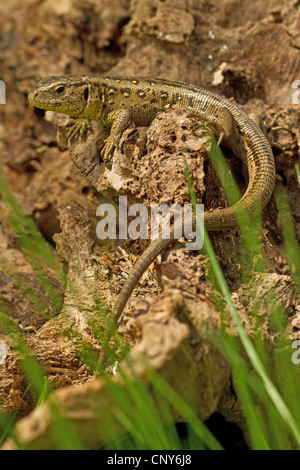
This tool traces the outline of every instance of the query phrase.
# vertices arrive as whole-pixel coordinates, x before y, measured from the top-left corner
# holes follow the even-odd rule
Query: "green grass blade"
[[[232,300],[231,295],[211,243],[207,232],[204,226],[204,246],[211,262],[212,268],[221,292],[225,300],[230,313],[233,319],[242,344],[249,359],[253,367],[261,379],[268,394],[276,409],[286,425],[291,431],[298,445],[300,446],[300,429],[292,414],[275,386],[269,377],[251,341],[247,335],[240,320]],[[191,196],[192,203],[195,209],[197,203],[194,191],[193,190],[191,178],[186,164],[186,174]],[[202,223],[199,219],[198,224]]]

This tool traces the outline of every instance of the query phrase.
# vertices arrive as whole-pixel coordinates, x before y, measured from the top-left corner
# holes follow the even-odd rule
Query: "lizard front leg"
[[[101,152],[101,156],[106,165],[111,163],[111,161],[113,152],[116,147],[118,147],[120,139],[123,133],[128,127],[131,121],[130,116],[130,112],[125,109],[118,109],[109,113],[106,118],[103,122],[111,128],[109,137],[105,140],[105,144]]]

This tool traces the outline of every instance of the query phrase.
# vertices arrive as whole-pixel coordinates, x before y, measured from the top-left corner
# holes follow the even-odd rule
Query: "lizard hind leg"
[[[243,145],[243,140],[236,120],[230,111],[227,107],[224,106],[219,108],[216,115],[214,120],[208,122],[208,124],[218,138],[217,143],[218,147],[222,143],[227,147],[231,149],[236,155],[240,155],[244,152],[241,152],[240,146]]]
[[[249,117],[251,118],[256,125],[264,134],[269,141],[270,141],[270,138],[269,138],[267,129],[262,118],[259,114],[255,113],[251,113]]]

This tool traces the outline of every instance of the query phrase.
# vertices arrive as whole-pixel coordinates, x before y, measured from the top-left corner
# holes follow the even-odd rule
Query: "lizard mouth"
[[[29,102],[36,107],[38,107],[44,109],[53,109],[53,107],[58,107],[63,106],[63,103],[59,103],[57,99],[53,98],[47,98],[47,101],[43,100],[41,95],[38,90],[33,89],[29,92],[28,97]]]
[[[86,101],[82,107],[77,106],[73,106],[67,98],[54,96],[47,96],[46,100],[41,91],[35,88],[29,92],[28,97],[28,101],[34,106],[41,109],[55,111],[55,112],[64,113],[71,116],[76,117],[81,115],[82,111],[86,108],[87,104]]]
[[[59,100],[55,97],[52,98],[48,96],[46,101],[43,97],[39,91],[34,89],[30,91],[28,95],[28,99],[30,103],[37,107],[42,107],[43,109],[47,109],[48,107],[52,109],[54,106],[61,107],[59,106],[64,106],[66,104]]]
[[[38,101],[36,99],[36,92],[35,90],[31,90],[28,95],[28,99],[31,104],[36,106],[38,105]]]

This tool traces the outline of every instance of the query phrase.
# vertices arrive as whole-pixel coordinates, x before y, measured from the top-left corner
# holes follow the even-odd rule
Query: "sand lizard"
[[[102,159],[107,163],[111,160],[114,149],[118,146],[121,135],[132,121],[139,126],[149,126],[156,114],[175,105],[191,109],[194,114],[214,127],[222,143],[230,148],[244,163],[248,169],[249,179],[248,187],[240,201],[230,207],[205,212],[204,217],[205,226],[208,231],[229,229],[237,226],[236,214],[244,208],[251,214],[256,207],[264,208],[270,199],[273,191],[275,180],[275,165],[271,147],[265,135],[247,115],[230,101],[210,91],[181,82],[175,82],[162,79],[123,77],[107,77],[88,75],[86,76],[53,76],[40,80],[28,96],[30,103],[39,108],[51,110],[72,116],[109,123],[111,127],[110,134],[101,152]],[[141,276],[158,255],[174,242],[174,233],[172,229],[170,239],[162,239],[154,240],[139,258],[121,290],[115,309],[115,315],[118,319],[126,303]]]

